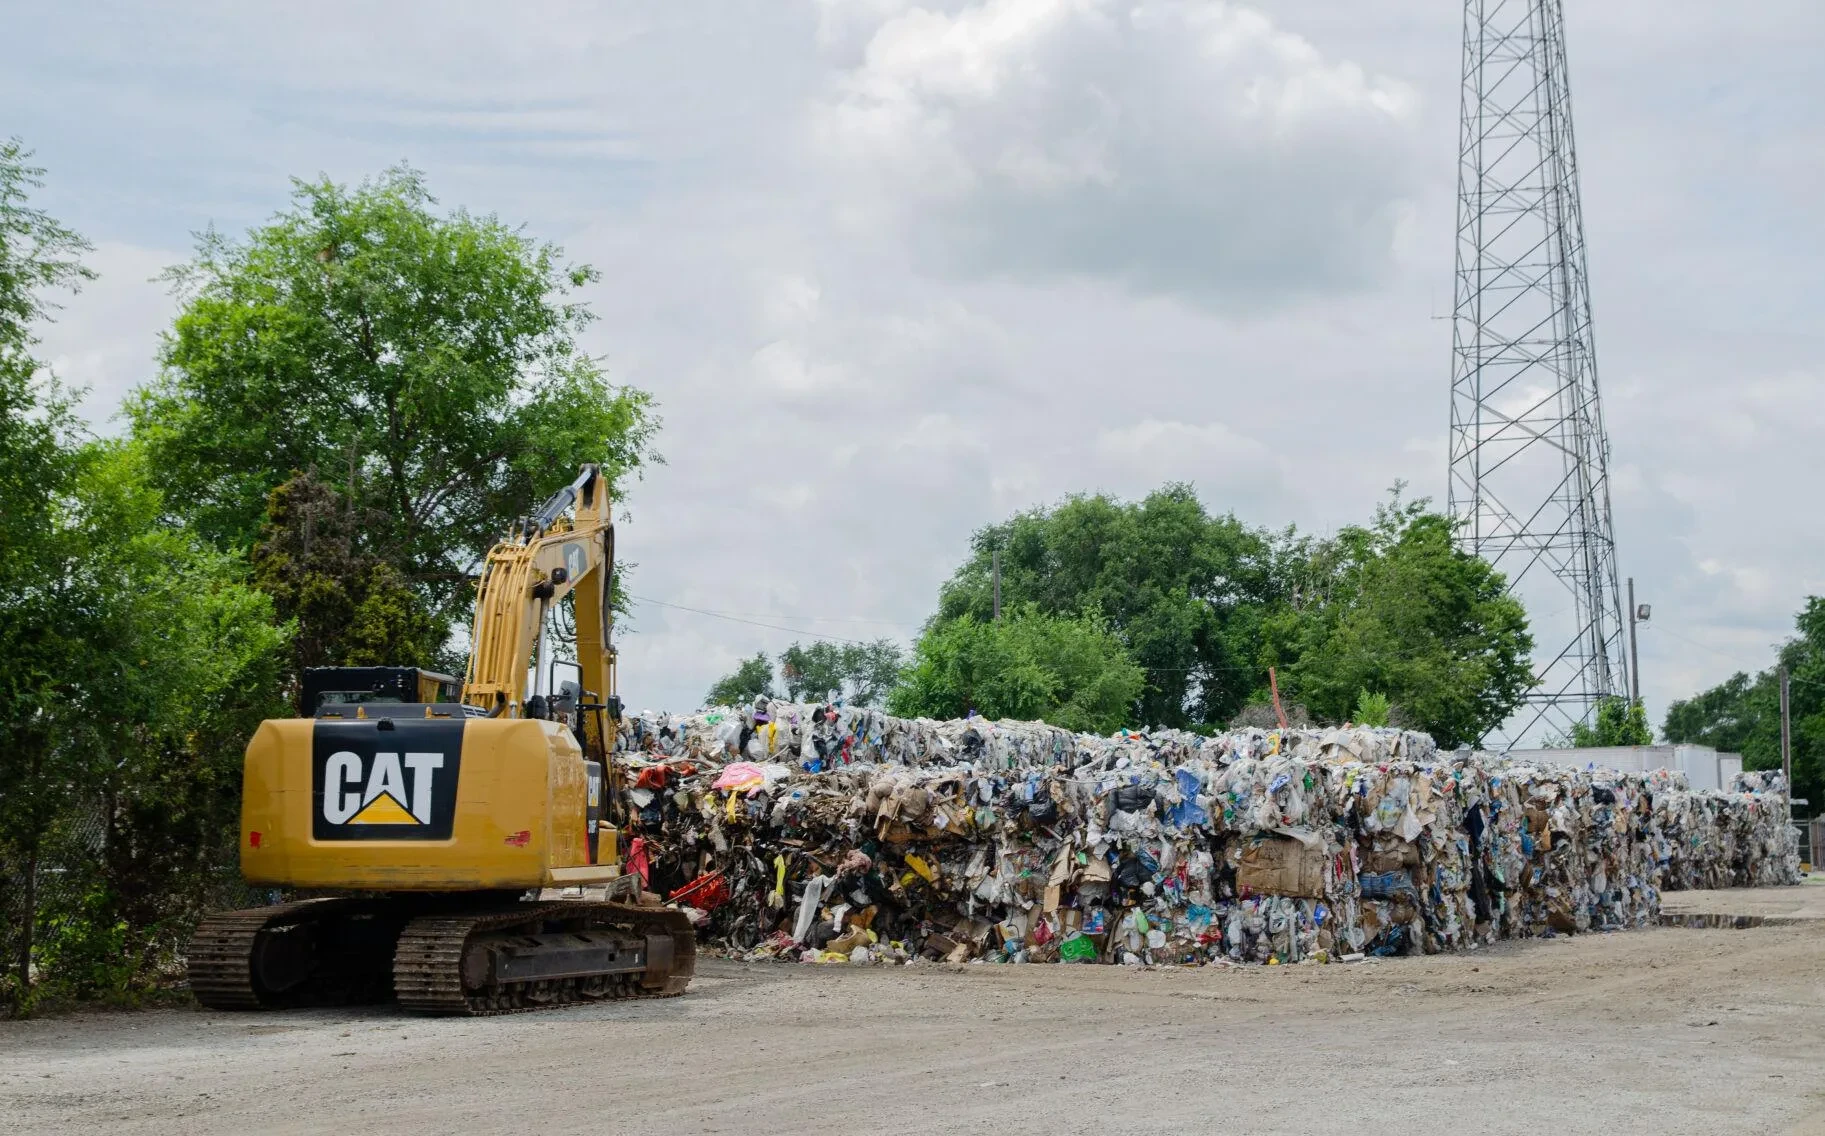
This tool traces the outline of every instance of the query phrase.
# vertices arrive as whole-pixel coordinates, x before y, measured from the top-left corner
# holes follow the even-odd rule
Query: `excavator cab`
[[[355,895],[216,914],[199,925],[188,959],[192,989],[206,1006],[261,1008],[362,999],[388,989],[408,1008],[443,1014],[489,1013],[612,997],[682,993],[696,952],[692,928],[681,912],[614,901],[639,896],[638,880],[622,874],[618,832],[605,813],[614,786],[613,749],[619,715],[610,632],[613,530],[606,484],[593,464],[489,552],[478,585],[471,660],[464,681],[411,666],[312,668],[302,677],[302,717],[262,722],[244,758],[240,850],[243,877],[253,885]],[[569,596],[575,615],[577,680],[560,685],[548,656],[551,610]]]
[[[301,716],[347,718],[373,716],[374,712],[370,707],[415,705],[445,708],[460,707],[460,679],[421,668],[401,666],[376,666],[372,667],[324,667],[306,668],[300,685]]]

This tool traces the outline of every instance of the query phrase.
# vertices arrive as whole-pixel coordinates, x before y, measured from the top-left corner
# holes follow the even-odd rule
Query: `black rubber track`
[[[263,930],[312,921],[358,908],[362,901],[332,898],[307,900],[256,908],[218,912],[203,919],[192,936],[187,953],[188,980],[191,991],[201,1004],[212,1009],[253,1010],[272,1008],[294,1003],[296,999],[258,989],[250,968],[256,938]]]
[[[677,996],[685,992],[694,972],[696,937],[687,917],[676,910],[597,902],[559,901],[478,912],[429,915],[412,920],[401,933],[394,957],[394,993],[401,1007],[416,1013],[443,1016],[482,1016],[525,1012],[610,1000]],[[665,934],[673,938],[674,952],[672,971],[663,986],[648,988],[637,974],[613,974],[592,978],[504,984],[479,991],[464,990],[460,962],[472,935],[524,927],[531,932],[553,919],[568,923],[581,922],[591,929],[623,929],[639,934]]]

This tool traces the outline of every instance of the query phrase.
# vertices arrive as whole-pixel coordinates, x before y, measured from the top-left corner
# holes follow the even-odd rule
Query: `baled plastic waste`
[[[1525,765],[1473,751],[1440,752],[1426,734],[1388,729],[1238,730],[1210,738],[1173,729],[1082,736],[1037,722],[906,720],[859,708],[766,702],[683,715],[645,714],[622,721],[620,807],[632,841],[629,858],[651,892],[680,897],[707,942],[752,956],[857,964],[915,960],[1180,964],[1288,963],[1465,949],[1507,938],[1641,927],[1657,920],[1662,890],[1797,883],[1800,863],[1780,775],[1746,774],[1727,792],[1691,790],[1680,773],[1634,774]],[[707,893],[718,897],[714,908],[689,905]]]

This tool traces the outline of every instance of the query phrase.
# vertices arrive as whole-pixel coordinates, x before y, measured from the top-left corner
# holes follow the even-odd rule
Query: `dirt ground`
[[[1464,954],[1347,965],[1154,971],[1090,966],[921,966],[877,970],[707,961],[687,997],[482,1020],[417,1020],[386,1009],[249,1016],[179,1009],[0,1023],[0,1131],[141,1133],[744,1132],[1452,1133],[1825,1133],[1825,921],[1724,930],[1663,929],[1525,942]]]
[[[1664,915],[1711,914],[1726,914],[1773,921],[1806,920],[1825,920],[1825,875],[1814,873],[1802,886],[1765,888],[1685,891],[1663,893],[1662,910]]]

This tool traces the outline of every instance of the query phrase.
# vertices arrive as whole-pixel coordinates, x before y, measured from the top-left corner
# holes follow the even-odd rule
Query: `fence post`
[[[39,858],[38,842],[35,838],[26,859],[18,957],[18,983],[14,1000],[15,1010],[22,1010],[27,1004],[30,991],[31,961],[35,928],[36,880]]]

